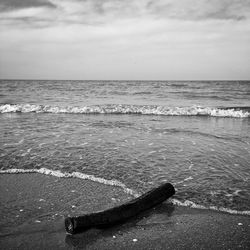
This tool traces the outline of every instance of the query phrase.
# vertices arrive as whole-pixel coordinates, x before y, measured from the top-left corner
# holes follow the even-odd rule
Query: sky
[[[88,0],[0,0],[0,79],[35,79],[90,80],[250,80],[250,0]]]

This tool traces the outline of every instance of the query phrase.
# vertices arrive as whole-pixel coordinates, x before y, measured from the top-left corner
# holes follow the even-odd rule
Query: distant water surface
[[[180,82],[170,81],[38,81],[0,80],[0,167],[3,173],[14,169],[27,170],[44,168],[65,173],[79,172],[94,177],[99,177],[98,181],[115,181],[140,194],[165,181],[173,183],[177,190],[175,197],[177,201],[183,204],[188,201],[207,207],[215,206],[236,211],[250,211],[250,81],[208,81],[200,82],[184,81]]]

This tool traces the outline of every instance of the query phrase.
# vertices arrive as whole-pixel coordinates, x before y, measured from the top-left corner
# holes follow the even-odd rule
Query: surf
[[[69,114],[109,114],[113,114],[140,115],[147,115],[170,116],[197,116],[218,117],[241,118],[246,118],[250,117],[250,107],[204,107],[200,106],[180,107],[172,107],[156,105],[138,105],[116,104],[95,105],[89,106],[65,106],[65,107],[46,105],[40,105],[32,104],[26,103],[28,104],[6,104],[0,105],[0,113],[38,113]]]
[[[106,185],[108,185],[122,188],[123,192],[135,198],[137,198],[142,194],[130,188],[129,188],[123,183],[119,181],[114,179],[110,180],[99,177],[78,172],[71,172],[73,173],[66,172],[62,172],[57,170],[53,170],[46,168],[42,168],[38,169],[10,169],[0,170],[0,174],[28,174],[37,173],[45,175],[50,175],[59,178],[78,178],[84,180],[89,180]],[[170,198],[168,202],[172,203],[174,205],[184,207],[188,207],[197,209],[210,210],[227,213],[229,214],[240,215],[245,215],[250,216],[250,211],[248,210],[237,210],[224,207],[212,206],[206,206],[198,204],[187,199],[183,201],[181,201],[175,198]]]

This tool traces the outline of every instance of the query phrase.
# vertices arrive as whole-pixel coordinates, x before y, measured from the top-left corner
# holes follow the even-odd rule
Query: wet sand
[[[75,215],[105,209],[122,203],[132,198],[124,192],[121,188],[105,185],[91,181],[74,178],[60,178],[38,174],[0,174],[0,249],[7,249],[249,249],[250,243],[250,216],[234,215],[213,211],[174,206],[169,202],[165,202],[155,208],[145,212],[123,224],[103,229],[91,229],[80,234],[74,235],[67,235],[64,228],[64,217],[68,215]]]

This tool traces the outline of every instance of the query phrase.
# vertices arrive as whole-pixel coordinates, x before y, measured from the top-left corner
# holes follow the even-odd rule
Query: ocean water
[[[250,214],[250,81],[79,81],[0,80],[0,173],[38,172],[63,177],[73,177],[89,179],[109,185],[120,186],[127,192],[136,196],[163,182],[171,182],[175,187],[177,192],[173,200],[174,204],[214,209],[236,213]]]

